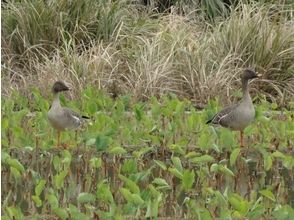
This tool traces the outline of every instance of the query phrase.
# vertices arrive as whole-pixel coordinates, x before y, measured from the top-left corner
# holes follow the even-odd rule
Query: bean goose
[[[59,96],[60,92],[67,91],[71,89],[69,87],[65,82],[61,81],[56,81],[53,86],[52,90],[54,97],[53,102],[48,112],[48,119],[53,128],[57,130],[57,146],[60,146],[60,137],[61,131],[63,131],[69,129],[75,129],[79,127],[82,123],[83,118],[84,119],[88,119],[88,117],[80,115],[80,114],[68,108],[64,107],[62,107],[60,101]]]
[[[220,125],[229,129],[234,130],[240,131],[240,145],[243,146],[243,132],[246,127],[254,120],[255,116],[255,110],[249,92],[248,85],[248,81],[255,78],[262,76],[251,69],[245,69],[242,75],[241,74],[242,90],[243,96],[240,102],[232,105],[222,110],[213,116],[214,117],[205,123],[207,124],[211,123],[214,125]]]

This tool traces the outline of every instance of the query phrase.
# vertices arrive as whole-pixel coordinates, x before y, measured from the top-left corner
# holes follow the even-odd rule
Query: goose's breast
[[[253,105],[246,106],[242,105],[241,105],[236,109],[235,116],[235,120],[233,120],[230,127],[235,130],[242,130],[246,127],[254,120],[255,116],[255,111]]]
[[[58,110],[56,110],[50,109],[48,112],[47,117],[48,115],[48,120],[52,127],[56,129],[61,131],[65,130],[66,126],[65,128],[65,121],[64,123],[65,118],[62,111]]]

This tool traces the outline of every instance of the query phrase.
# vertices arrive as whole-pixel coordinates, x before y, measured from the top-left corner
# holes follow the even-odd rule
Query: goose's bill
[[[261,78],[262,76],[262,74],[258,73],[257,74],[257,78]]]

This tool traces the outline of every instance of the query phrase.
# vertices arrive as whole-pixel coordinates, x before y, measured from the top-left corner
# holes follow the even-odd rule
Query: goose
[[[209,120],[205,123],[208,124],[219,125],[226,128],[240,132],[240,146],[242,147],[244,146],[243,141],[243,132],[246,127],[254,120],[255,116],[255,111],[249,91],[248,84],[249,80],[256,78],[260,78],[261,74],[257,74],[254,70],[250,69],[245,69],[241,75],[242,89],[243,96],[241,100],[237,103],[227,107],[222,110],[216,114]]]
[[[54,96],[53,102],[47,114],[49,122],[54,129],[57,130],[57,146],[60,146],[60,139],[61,131],[67,130],[70,129],[77,129],[82,123],[84,118],[85,119],[90,119],[86,116],[83,116],[69,108],[63,107],[62,107],[60,102],[59,95],[62,92],[70,90],[69,86],[66,82],[62,81],[56,81],[53,86],[52,88],[52,92]]]

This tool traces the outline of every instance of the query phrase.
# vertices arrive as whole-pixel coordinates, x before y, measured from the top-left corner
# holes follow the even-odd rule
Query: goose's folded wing
[[[210,123],[223,126],[224,127],[228,127],[228,125],[233,116],[232,112],[235,110],[238,105],[237,104],[230,106],[226,108],[225,108],[216,114],[214,115],[212,119],[206,122],[206,124]]]
[[[75,127],[79,126],[82,122],[82,116],[78,113],[74,111],[73,110],[68,108],[64,108],[65,115],[66,119],[69,123],[70,124],[76,125],[73,127]]]

